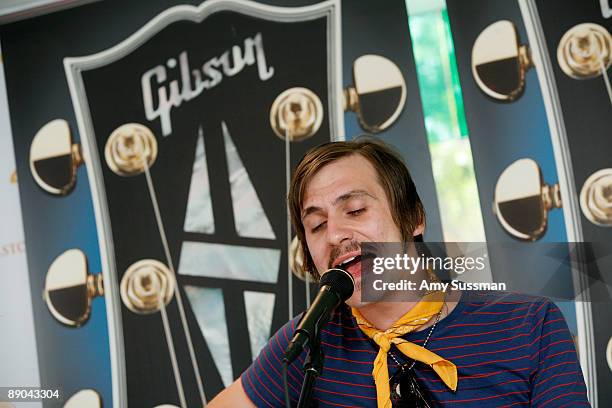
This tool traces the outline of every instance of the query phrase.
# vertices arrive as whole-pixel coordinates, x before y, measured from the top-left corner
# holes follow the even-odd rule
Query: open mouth
[[[371,263],[373,259],[378,255],[372,252],[363,252],[356,255],[345,259],[333,267],[342,269],[347,270],[351,267],[361,262],[366,262],[366,264]]]
[[[351,257],[344,260],[340,263],[336,265],[335,264],[335,268],[338,268],[346,270],[350,268],[352,266],[360,262],[361,262],[362,255],[358,255]]]

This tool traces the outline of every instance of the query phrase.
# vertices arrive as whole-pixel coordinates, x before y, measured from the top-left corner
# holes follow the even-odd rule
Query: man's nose
[[[351,241],[353,238],[353,231],[347,224],[342,222],[338,220],[328,219],[327,224],[327,231],[329,244],[334,245],[340,245],[344,241]]]

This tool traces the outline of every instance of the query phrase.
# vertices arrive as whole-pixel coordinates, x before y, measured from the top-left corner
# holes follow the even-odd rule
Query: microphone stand
[[[311,403],[315,381],[318,376],[322,373],[324,358],[324,354],[320,345],[320,340],[319,331],[317,330],[314,336],[314,341],[310,342],[309,352],[303,367],[304,374],[304,378],[297,407],[300,408],[307,408],[311,407]]]

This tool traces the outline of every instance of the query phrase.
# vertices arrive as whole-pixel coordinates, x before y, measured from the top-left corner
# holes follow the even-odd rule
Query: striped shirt
[[[421,386],[427,389],[433,406],[446,407],[565,407],[588,406],[585,386],[571,334],[559,309],[547,299],[500,292],[472,292],[468,300],[464,293],[462,299],[447,317],[437,323],[426,348],[457,365],[459,379],[456,392],[449,390],[430,367],[419,362],[412,369]],[[376,390],[372,374],[373,362],[378,352],[378,346],[359,329],[348,307],[339,307],[321,333],[321,341],[325,356],[323,372],[316,382],[313,397],[320,407],[376,407]],[[297,316],[282,327],[273,337],[241,378],[246,393],[257,407],[284,407],[282,371],[282,357],[299,319]],[[303,378],[302,367],[306,355],[305,351],[288,369],[288,385],[293,405],[297,404]],[[422,345],[429,330],[409,333],[403,338]],[[400,368],[395,361],[388,356],[390,376]],[[393,345],[391,351],[400,363],[408,361]]]

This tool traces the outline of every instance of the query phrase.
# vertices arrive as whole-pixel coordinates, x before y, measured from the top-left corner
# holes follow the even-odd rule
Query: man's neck
[[[365,305],[358,310],[366,320],[380,330],[387,330],[404,315],[412,309],[418,302],[378,302]]]
[[[380,330],[386,330],[412,309],[419,301],[412,301],[410,302],[378,302],[365,305],[359,308],[359,311],[366,320]],[[460,291],[449,291],[446,296],[445,302],[442,308],[440,316],[440,320],[446,317],[455,308],[460,297]],[[418,328],[417,331],[423,330],[434,324],[436,320],[436,316],[432,316],[430,320]]]

